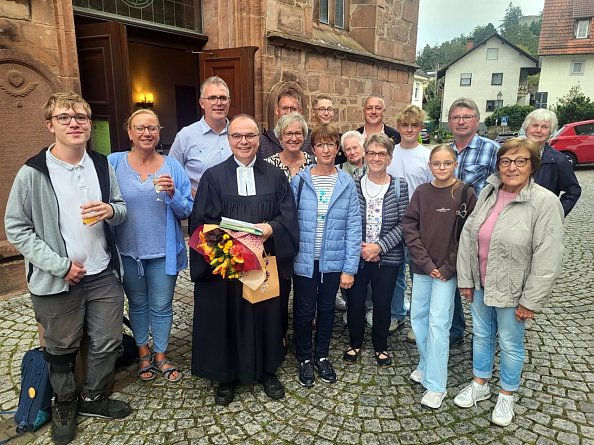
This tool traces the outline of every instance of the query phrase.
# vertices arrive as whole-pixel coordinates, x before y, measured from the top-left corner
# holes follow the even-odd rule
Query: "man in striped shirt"
[[[496,171],[496,157],[499,145],[492,140],[482,137],[477,134],[480,119],[480,115],[477,105],[471,98],[459,98],[454,101],[449,110],[448,117],[449,126],[454,136],[452,147],[458,152],[458,164],[456,176],[465,183],[470,184],[478,196],[485,185],[487,177]],[[462,344],[465,327],[465,323],[460,294],[456,290],[455,297],[455,305],[452,325],[450,331],[450,347]]]

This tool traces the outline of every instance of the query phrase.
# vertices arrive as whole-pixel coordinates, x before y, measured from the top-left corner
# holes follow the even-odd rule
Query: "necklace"
[[[371,195],[371,194],[368,189],[368,182],[370,181],[368,177],[369,176],[365,176],[365,182],[364,186],[366,194],[372,199],[376,198],[383,190],[388,184],[389,186],[389,182],[386,184],[381,184],[380,187],[379,191],[374,195]],[[378,184],[377,184],[375,185],[380,185]]]

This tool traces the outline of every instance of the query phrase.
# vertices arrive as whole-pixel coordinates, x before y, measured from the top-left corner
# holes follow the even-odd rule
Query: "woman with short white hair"
[[[561,195],[560,200],[563,208],[566,217],[575,205],[581,194],[581,188],[576,177],[571,164],[566,156],[556,150],[548,144],[549,137],[557,130],[558,120],[555,113],[547,109],[537,109],[527,115],[522,126],[528,139],[535,141],[539,146],[541,162],[540,168],[535,172],[534,177],[535,182],[551,191],[558,196]]]
[[[341,148],[346,157],[346,162],[340,163],[340,168],[345,171],[354,179],[359,179],[367,173],[367,166],[364,161],[364,150],[363,148],[365,140],[362,134],[357,131],[348,131],[341,136]]]

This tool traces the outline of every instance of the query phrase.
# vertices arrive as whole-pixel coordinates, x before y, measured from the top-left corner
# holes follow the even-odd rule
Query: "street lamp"
[[[499,92],[496,97],[497,97],[497,108],[501,108],[503,105],[503,100],[502,102],[503,96],[503,95],[501,91],[499,91]]]

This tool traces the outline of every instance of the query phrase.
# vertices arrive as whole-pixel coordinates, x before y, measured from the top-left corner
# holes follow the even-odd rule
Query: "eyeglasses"
[[[365,156],[371,159],[377,157],[380,159],[385,159],[388,157],[388,153],[386,152],[372,152],[370,151],[365,153]]]
[[[235,142],[239,142],[244,138],[245,138],[247,142],[253,142],[255,138],[259,136],[259,134],[248,133],[248,134],[233,133],[228,136]]]
[[[203,97],[200,99],[206,99],[209,103],[209,104],[213,105],[217,103],[219,100],[221,104],[225,104],[229,102],[231,97],[222,95],[223,96],[216,96],[212,95],[214,96]]]
[[[337,146],[338,145],[334,142],[330,142],[328,143],[317,143],[314,145],[315,149],[322,149],[325,147],[331,150],[336,148]]]
[[[142,125],[134,125],[133,124],[132,129],[139,134],[143,134],[147,129],[150,134],[154,134],[159,131],[161,127],[154,125],[150,125],[146,126]]]
[[[501,158],[499,161],[499,165],[503,167],[508,167],[510,166],[512,162],[518,167],[522,167],[526,165],[529,160],[531,160],[531,158],[521,157],[513,159],[507,158]]]
[[[463,122],[468,122],[475,118],[477,116],[475,115],[466,115],[464,116],[449,116],[449,120],[456,123]]]
[[[278,108],[283,111],[285,113],[291,113],[298,112],[300,108],[288,106],[283,106]]]
[[[327,113],[329,114],[334,112],[334,108],[333,107],[329,107],[325,108],[321,107],[319,108],[315,108],[314,110],[319,112],[323,114]]]
[[[447,161],[441,162],[437,161],[433,161],[430,163],[433,168],[438,169],[442,167],[445,168],[450,168],[454,166],[455,162],[453,161]]]
[[[290,139],[291,139],[294,137],[298,139],[302,138],[303,136],[303,132],[299,131],[295,131],[297,132],[283,132],[282,135],[287,138]]]
[[[54,119],[55,117],[59,124],[65,125],[69,125],[74,117],[77,124],[82,125],[87,123],[91,120],[87,114],[80,113],[74,114],[76,115],[71,115],[67,113],[64,113],[52,116]]]

